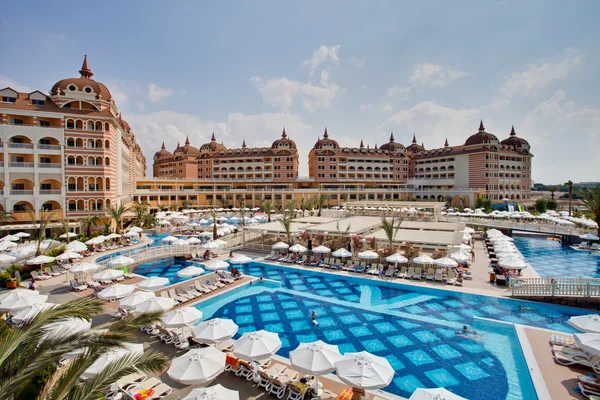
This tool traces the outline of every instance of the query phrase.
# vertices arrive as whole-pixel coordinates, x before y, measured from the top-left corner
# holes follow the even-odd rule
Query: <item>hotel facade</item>
[[[343,147],[325,130],[308,154],[308,177],[299,177],[300,158],[297,146],[286,130],[268,147],[248,147],[244,139],[240,147],[229,148],[213,134],[209,142],[194,148],[189,139],[169,152],[165,142],[153,156],[153,178],[146,177],[146,160],[129,125],[124,119],[107,87],[93,78],[86,56],[78,76],[57,81],[48,94],[38,91],[22,93],[9,87],[0,90],[0,191],[0,208],[19,220],[29,220],[32,211],[38,219],[44,212],[53,212],[56,217],[74,219],[93,214],[105,215],[105,206],[146,201],[152,207],[180,205],[185,201],[198,206],[224,202],[235,207],[242,198],[247,207],[258,207],[263,200],[284,204],[291,200],[299,201],[326,193],[329,205],[340,205],[345,201],[368,200],[402,200],[411,199],[445,201],[450,198],[454,205],[473,206],[476,199],[481,196],[499,203],[503,198],[518,202],[530,200],[532,155],[527,141],[517,136],[513,128],[504,140],[486,131],[482,121],[478,130],[459,145],[427,149],[413,137],[410,145],[404,146],[391,134],[388,142],[378,147],[361,142],[357,147]]]

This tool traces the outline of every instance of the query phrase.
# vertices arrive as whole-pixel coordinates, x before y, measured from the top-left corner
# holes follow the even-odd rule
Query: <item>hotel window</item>
[[[24,123],[25,122],[21,119],[13,118],[11,118],[10,123],[11,125],[15,125],[22,126]]]
[[[49,127],[51,126],[49,121],[47,121],[39,120],[38,122],[38,126],[41,127]]]
[[[37,100],[33,99],[32,101],[32,105],[40,106],[44,106],[45,105],[45,101],[43,100]]]
[[[3,96],[2,98],[2,102],[7,103],[15,103],[17,98],[15,97]]]

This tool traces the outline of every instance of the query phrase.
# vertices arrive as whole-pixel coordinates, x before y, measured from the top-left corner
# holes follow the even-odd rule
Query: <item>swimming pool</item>
[[[600,252],[596,251],[591,252],[574,250],[568,246],[563,246],[560,242],[537,238],[523,237],[515,237],[513,242],[541,277],[571,277],[600,278]]]
[[[120,255],[128,256],[129,255],[134,254],[140,251],[145,250],[148,246],[143,246],[130,249],[124,249],[116,252],[101,256],[96,259],[96,262],[99,262],[108,259],[116,257]],[[161,242],[161,239],[169,236],[169,233],[166,233],[158,235],[149,235],[145,234],[144,236],[152,241],[148,247],[155,247],[165,245],[165,244]],[[186,238],[185,236],[175,235],[175,237],[182,238]]]
[[[240,327],[238,334],[259,329],[279,332],[283,345],[278,354],[285,357],[302,342],[319,340],[338,345],[342,352],[365,350],[387,358],[397,372],[392,384],[383,390],[408,398],[417,387],[444,387],[469,399],[536,399],[536,394],[513,326],[505,322],[512,322],[566,331],[572,331],[566,322],[570,315],[580,313],[577,309],[546,305],[418,287],[394,285],[388,282],[375,281],[257,263],[241,266],[242,273],[270,279],[244,287],[198,304],[206,319],[217,317],[233,319]],[[477,340],[468,339],[455,335],[466,324],[482,334]],[[314,310],[320,326],[313,325],[307,316]]]
[[[170,259],[165,259],[148,262],[135,267],[134,273],[147,277],[163,277],[169,279],[169,285],[175,284],[192,278],[183,278],[176,275],[179,270],[189,266],[195,266],[202,267],[202,264],[192,261],[181,260],[172,258]],[[205,271],[205,273],[209,273],[212,271]]]

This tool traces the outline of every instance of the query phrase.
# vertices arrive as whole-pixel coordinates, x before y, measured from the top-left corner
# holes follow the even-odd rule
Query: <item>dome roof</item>
[[[181,153],[189,155],[199,155],[199,153],[200,153],[198,149],[190,145],[189,137],[190,136],[186,137],[185,145],[181,148]]]
[[[222,150],[227,150],[225,146],[216,142],[215,136],[213,131],[211,142],[202,145],[199,150],[201,152],[207,152],[214,153],[218,152]]]
[[[421,144],[422,145],[417,144],[416,136],[414,135],[413,134],[412,144],[407,147],[406,148],[407,151],[414,153],[425,151],[425,149],[423,145]]]
[[[86,55],[80,72],[81,76],[78,78],[66,78],[55,83],[50,92],[53,95],[63,94],[72,91],[78,91],[82,92],[86,90],[86,86],[90,88],[92,93],[96,94],[96,98],[108,101],[112,101],[112,95],[105,85],[92,79],[93,73],[89,67],[87,57]],[[71,90],[72,85],[74,90]]]
[[[174,155],[167,150],[166,149],[164,142],[163,143],[161,147],[161,150],[155,153],[154,156],[155,159],[161,159],[170,158]]]
[[[516,148],[514,149],[519,148],[528,147],[529,145],[528,141],[517,136],[513,126],[511,130],[510,135],[507,139],[504,139],[501,143],[502,145],[511,147]]]
[[[400,143],[396,143],[392,132],[390,136],[389,143],[387,143],[378,148],[380,149],[378,150],[393,152],[404,150],[404,146]]]
[[[297,149],[296,143],[292,140],[287,138],[286,132],[284,127],[281,138],[276,140],[272,143],[271,149],[275,150],[280,148],[280,146],[287,144],[287,148],[292,149]]]
[[[498,138],[494,135],[485,131],[482,121],[481,120],[479,128],[479,132],[470,136],[465,142],[465,146],[475,145],[480,144],[498,144],[499,142]]]
[[[325,128],[323,139],[319,139],[312,148],[317,149],[339,149],[339,145],[337,141],[331,139],[330,140],[328,135],[327,128]]]

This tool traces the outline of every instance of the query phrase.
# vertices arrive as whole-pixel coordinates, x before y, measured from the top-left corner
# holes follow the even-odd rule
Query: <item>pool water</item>
[[[201,263],[176,259],[172,258],[173,259],[159,260],[142,264],[136,267],[133,272],[146,277],[163,277],[169,279],[169,285],[175,284],[192,278],[183,278],[176,275],[179,270],[189,266],[195,266],[202,267]],[[208,273],[212,271],[207,271],[204,273]]]
[[[571,277],[600,278],[600,252],[596,251],[577,251],[566,245],[562,246],[560,242],[537,238],[521,237],[515,237],[513,242],[541,277]]]
[[[146,249],[148,246],[141,246],[143,247],[138,247],[131,249],[124,249],[117,252],[112,253],[98,257],[96,261],[99,262],[107,259],[116,257],[120,255],[128,256],[130,255]],[[157,235],[143,235],[148,239],[152,240],[149,247],[155,247],[165,245],[160,240],[170,235],[168,233]],[[183,236],[175,235],[175,237],[182,238],[187,238]]]
[[[243,273],[266,278],[264,282],[241,288],[198,304],[206,319],[217,317],[233,319],[240,327],[238,334],[261,329],[278,332],[282,341],[282,347],[278,354],[285,357],[302,342],[319,340],[338,345],[342,353],[365,350],[388,359],[396,372],[393,382],[383,390],[408,398],[417,387],[444,387],[468,399],[537,399],[513,326],[502,322],[513,322],[570,332],[571,328],[566,323],[571,314],[576,314],[578,310],[564,307],[550,306],[427,288],[400,287],[389,283],[256,263],[240,266]],[[455,335],[465,324],[480,333],[481,337],[468,339]],[[317,314],[318,327],[311,323],[308,315],[314,310]]]

